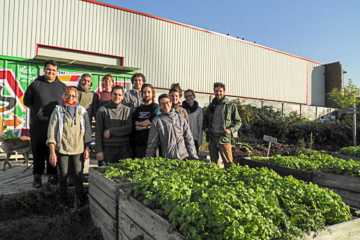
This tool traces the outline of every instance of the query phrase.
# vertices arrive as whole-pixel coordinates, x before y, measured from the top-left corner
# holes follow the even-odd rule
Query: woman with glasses
[[[92,140],[90,122],[85,108],[79,105],[78,101],[76,88],[71,87],[65,90],[61,104],[56,107],[51,116],[48,131],[48,138],[47,143],[50,149],[50,157],[49,161],[52,166],[57,166],[59,173],[59,187],[61,199],[66,201],[67,197],[67,182],[68,172],[73,175],[76,193],[76,202],[80,202],[83,198],[83,185],[81,172],[82,168],[82,165],[80,157],[83,153],[85,161],[89,159],[89,146]]]

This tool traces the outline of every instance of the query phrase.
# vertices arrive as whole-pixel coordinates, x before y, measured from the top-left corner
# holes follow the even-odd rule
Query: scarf
[[[212,114],[214,114],[215,108],[218,104],[222,104],[225,103],[226,99],[226,97],[224,97],[220,100],[219,100],[215,97],[212,101],[210,105],[209,104],[209,109]]]
[[[185,101],[182,102],[182,106],[186,111],[187,109],[188,114],[190,114],[194,112],[198,109],[198,102],[196,101],[195,100],[192,106]]]
[[[78,86],[78,90],[81,90],[87,93],[91,91],[91,86],[90,88],[86,88],[82,85],[79,83]]]
[[[72,104],[70,104],[67,102],[63,100],[62,101],[60,104],[61,106],[65,107],[66,112],[70,112],[69,113],[72,119],[74,119],[76,111],[76,109],[79,105],[79,103],[77,101]]]

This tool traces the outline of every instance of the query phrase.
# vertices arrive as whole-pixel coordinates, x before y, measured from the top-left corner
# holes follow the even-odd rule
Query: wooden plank
[[[360,193],[358,193],[341,189],[332,188],[324,186],[318,185],[318,186],[322,188],[326,188],[330,190],[334,190],[332,191],[340,196],[341,196],[343,202],[348,205],[353,207],[360,208]]]
[[[312,182],[318,185],[324,186],[332,188],[341,189],[356,192],[360,192],[360,177],[355,177],[347,176],[336,174],[320,172],[321,171],[314,171],[313,174],[313,180]]]
[[[355,161],[360,161],[360,158],[358,157],[346,155],[333,152],[329,154],[332,155],[334,157],[342,159],[348,161],[351,159]]]
[[[246,158],[242,158],[240,161],[240,165],[245,166],[243,165],[247,165],[251,168],[261,167],[265,167],[269,169],[271,169],[277,173],[281,176],[287,176],[291,175],[295,178],[306,182],[311,182],[312,178],[312,171],[305,171],[284,167],[275,165],[263,162],[253,160],[249,160],[251,159],[247,157]]]
[[[337,224],[328,227],[324,230],[316,234],[313,232],[308,236],[304,239],[307,240],[356,240],[360,239],[360,218],[357,218],[357,219]],[[328,229],[332,230],[329,233]]]
[[[89,175],[89,184],[91,189],[91,185],[95,185],[96,186],[103,191],[103,192],[116,201],[118,201],[118,190],[121,188],[127,189],[134,186],[137,183],[130,183],[132,182],[126,183],[122,183],[116,182],[110,179],[103,176],[102,173],[104,173],[106,169],[106,167],[93,167],[95,168],[90,168]]]
[[[127,237],[125,233],[123,233],[119,228],[118,231],[118,240],[132,240],[132,237],[131,239]]]
[[[95,226],[99,227],[100,228],[103,235],[103,238],[107,240],[116,240],[117,238],[117,227],[116,220],[113,218],[108,214],[106,212],[96,201],[96,200],[89,196],[89,204],[92,220]]]
[[[147,240],[155,240],[151,235],[144,230],[135,222],[128,216],[125,214],[119,209],[119,233],[122,232],[120,233],[124,235],[129,239],[133,239],[140,236],[142,239]],[[120,236],[119,234],[119,238],[120,240]]]
[[[114,199],[110,197],[106,194],[94,184],[90,184],[89,191],[89,195],[96,200],[103,209],[110,215],[115,219],[117,218],[116,212],[117,210],[117,203]]]
[[[117,187],[115,182],[110,179],[105,177],[101,174],[105,172],[106,167],[100,167],[96,168],[90,168],[89,175],[89,185],[91,190],[92,185],[95,185],[110,197],[116,201],[118,200],[118,196],[117,192],[119,188]]]
[[[176,232],[169,234],[167,231],[169,224],[167,221],[139,202],[132,197],[124,198],[124,192],[120,188],[119,193],[119,216],[125,214],[131,218],[133,222],[135,222],[144,230],[151,235],[154,239],[159,240],[166,240],[170,239],[177,240],[183,240],[186,238],[180,234]],[[120,215],[120,211],[122,212]]]

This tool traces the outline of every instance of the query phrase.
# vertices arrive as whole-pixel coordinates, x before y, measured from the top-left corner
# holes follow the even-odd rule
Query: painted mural
[[[29,110],[23,103],[24,94],[27,88],[37,77],[43,73],[42,69],[42,65],[27,62],[0,60],[0,121],[6,126],[6,130],[2,134],[3,138],[22,137],[29,137]],[[61,71],[59,68],[58,78],[68,86],[77,86],[79,79],[84,72]],[[89,73],[92,77],[92,91],[97,92],[102,90],[102,86],[101,81],[102,75]],[[130,80],[118,77],[115,76],[116,84],[124,86],[125,82]]]

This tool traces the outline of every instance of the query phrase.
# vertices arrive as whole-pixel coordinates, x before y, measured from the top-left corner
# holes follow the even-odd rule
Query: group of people
[[[199,159],[197,154],[203,139],[203,131],[205,131],[210,153],[211,161],[218,164],[220,153],[226,167],[230,167],[232,162],[231,137],[240,127],[241,121],[235,105],[225,98],[225,85],[221,83],[214,83],[214,89],[215,97],[204,114],[195,97],[194,91],[189,89],[184,92],[185,101],[180,102],[183,92],[179,84],[172,84],[168,94],[161,94],[157,99],[159,104],[155,103],[155,89],[152,85],[147,83],[144,75],[140,73],[134,74],[131,79],[134,88],[125,92],[123,87],[116,84],[111,74],[106,74],[102,79],[103,91],[95,93],[91,91],[92,82],[90,74],[82,74],[77,87],[68,87],[57,78],[58,65],[55,61],[49,60],[44,63],[44,75],[37,78],[27,89],[24,96],[24,104],[30,108],[30,132],[33,154],[34,168],[33,172],[34,176],[33,187],[38,188],[42,186],[42,176],[47,162],[48,181],[55,184],[59,181],[60,194],[62,198],[67,199],[67,179],[69,174],[73,176],[77,197],[81,198],[83,193],[82,184],[82,172],[85,160],[89,159],[90,145],[92,141],[91,128],[92,118],[95,118],[95,152],[99,165],[117,162],[122,159],[131,158],[147,158],[159,156],[170,159]],[[59,173],[57,180],[57,168]]]

